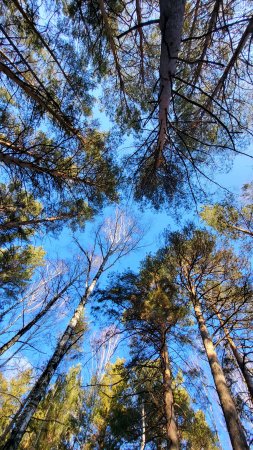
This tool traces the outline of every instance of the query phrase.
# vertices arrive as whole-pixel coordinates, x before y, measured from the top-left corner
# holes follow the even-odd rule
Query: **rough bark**
[[[159,167],[161,160],[161,154],[167,139],[167,116],[172,94],[172,84],[176,69],[176,64],[181,41],[185,7],[185,0],[160,0],[160,19],[161,41],[160,68],[160,82],[159,105],[159,133],[157,146],[156,167]]]
[[[172,388],[172,383],[168,352],[167,345],[164,337],[164,342],[161,349],[160,354],[161,361],[162,365],[163,383],[164,406],[166,422],[166,432],[168,443],[168,448],[171,450],[179,450],[179,445],[177,427],[174,414],[174,402]]]
[[[201,336],[215,384],[217,392],[223,412],[227,427],[233,449],[234,450],[249,450],[245,436],[237,412],[235,405],[228,387],[226,381],[222,368],[219,363],[215,348],[208,332],[200,303],[193,292],[192,300]]]

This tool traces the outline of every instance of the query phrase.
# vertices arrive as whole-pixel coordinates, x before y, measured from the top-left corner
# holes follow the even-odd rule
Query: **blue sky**
[[[181,223],[180,225],[172,218],[170,209],[157,212],[148,207],[140,209],[133,201],[131,204],[126,205],[128,210],[136,216],[141,228],[145,229],[145,235],[139,248],[118,262],[112,270],[121,272],[128,268],[134,270],[138,270],[140,261],[144,259],[146,254],[156,252],[162,244],[162,239],[161,235],[165,229],[169,227],[174,230],[183,225],[186,220],[192,220],[201,225],[194,206],[191,211],[185,212],[182,209]],[[239,195],[242,184],[252,181],[252,160],[245,156],[239,155],[234,158],[234,162],[231,170],[227,173],[218,173],[212,174],[212,179],[232,192]],[[73,243],[73,237],[70,230],[66,229],[56,238],[50,235],[38,236],[35,239],[35,245],[41,245],[45,248],[48,259],[73,259],[78,252],[77,246]],[[107,207],[99,216],[94,218],[93,222],[87,224],[84,231],[76,233],[81,243],[84,247],[92,241],[92,229],[101,218],[110,215],[114,207]],[[216,415],[218,429],[224,450],[230,450],[231,446],[221,412]],[[99,117],[102,129],[105,130],[111,125],[104,114],[95,109],[95,114]],[[226,194],[205,179],[203,183],[207,192],[219,191],[219,198]],[[56,325],[52,318],[50,327],[55,327],[55,331],[59,332],[62,326],[65,326],[64,321]],[[52,346],[50,345],[46,348],[45,340],[43,343],[44,355],[45,359]],[[209,367],[205,366],[205,375],[210,381],[211,377]],[[118,354],[120,356],[127,353],[123,343]],[[19,354],[18,358],[20,363],[25,364],[27,360]],[[215,398],[216,395],[211,387],[209,391],[210,398]],[[36,366],[42,356],[38,354],[36,361],[33,358],[32,361]],[[126,147],[131,145],[127,137],[123,145]],[[91,327],[90,335],[99,327]],[[84,348],[85,353],[89,351],[89,345]],[[23,355],[29,358],[30,352],[28,351]],[[247,151],[253,153],[253,145]],[[105,282],[105,276],[102,282]]]

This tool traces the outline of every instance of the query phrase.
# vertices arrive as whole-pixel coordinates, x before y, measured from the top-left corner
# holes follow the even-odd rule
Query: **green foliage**
[[[134,441],[138,436],[135,429],[136,425],[136,421],[139,415],[138,411],[133,404],[131,397],[124,396],[130,387],[129,383],[126,377],[122,360],[118,359],[115,363],[109,363],[106,368],[105,374],[100,381],[97,381],[99,390],[93,410],[92,415],[92,424],[94,431],[83,447],[87,449],[103,448],[109,450],[116,449],[120,449],[125,441],[130,442]]]
[[[45,252],[42,247],[34,247],[29,245],[22,247],[12,245],[8,247],[0,249],[0,290],[8,297],[15,296],[16,293],[20,293],[20,289],[25,287],[25,286],[30,280],[36,268],[43,265]]]
[[[32,373],[31,369],[26,369],[28,370],[18,372],[12,374],[12,377],[9,377],[0,372],[0,406],[1,410],[0,421],[0,433],[3,433],[11,418],[17,411],[19,408],[23,397],[29,389],[32,377]]]
[[[248,236],[253,236],[253,229],[252,224],[253,214],[252,185],[245,185],[243,188],[243,194],[239,205],[231,200],[230,202],[226,201],[220,204],[218,203],[211,205],[204,206],[200,214],[202,219],[210,226],[220,233],[233,239]]]
[[[68,449],[72,439],[78,438],[78,434],[81,423],[81,413],[83,394],[81,386],[81,377],[80,373],[81,369],[80,364],[75,367],[72,367],[67,374],[59,375],[55,383],[48,392],[45,398],[40,404],[39,408],[34,416],[30,425],[30,432],[24,436],[20,448],[23,449],[31,449],[34,445],[36,449]]]
[[[220,447],[216,446],[217,439],[214,433],[210,428],[206,421],[205,415],[202,410],[194,410],[191,405],[191,399],[187,390],[183,387],[182,382],[184,380],[180,380],[180,374],[174,379],[174,388],[173,393],[175,405],[175,413],[177,418],[182,445],[182,448],[189,450],[202,450],[203,448],[206,450],[216,450]]]

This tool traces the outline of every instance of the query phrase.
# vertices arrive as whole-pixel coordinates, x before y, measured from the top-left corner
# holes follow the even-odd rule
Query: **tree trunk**
[[[142,402],[141,410],[142,424],[142,432],[141,443],[140,450],[144,450],[145,449],[146,441],[146,430],[145,415],[145,411],[144,402]]]
[[[175,75],[176,65],[179,50],[181,41],[185,7],[185,0],[160,0],[160,19],[161,41],[160,68],[160,82],[159,105],[159,132],[157,148],[156,167],[159,167],[161,160],[161,156],[167,137],[167,118],[172,92],[172,88],[173,76]]]
[[[224,71],[210,97],[211,97],[207,102],[206,107],[208,107],[209,108],[213,100],[220,91],[224,84],[231,70],[234,66],[239,58],[242,51],[251,35],[252,35],[253,29],[253,17],[251,17],[247,26],[239,41],[237,46],[233,53],[233,54]]]
[[[252,237],[253,237],[253,231],[248,230],[244,228],[234,225],[231,225],[231,229],[232,228],[240,232],[241,233],[248,235]]]
[[[244,355],[243,355],[239,352],[237,347],[230,335],[228,329],[224,326],[224,322],[222,319],[221,315],[213,305],[212,307],[213,311],[214,311],[218,318],[221,326],[224,332],[226,339],[237,363],[242,374],[244,380],[247,386],[251,399],[252,403],[253,401],[253,381],[252,376],[250,372],[247,367],[247,360]]]
[[[122,77],[121,70],[118,58],[116,45],[115,44],[114,39],[110,25],[107,14],[104,2],[104,0],[98,0],[99,7],[100,9],[104,24],[106,33],[109,43],[113,55],[115,66],[115,68],[119,78],[120,86],[121,91],[124,93],[124,82]]]
[[[15,421],[13,420],[11,424],[12,431],[3,448],[3,450],[16,450],[19,446],[20,443],[29,423],[39,404],[45,395],[51,379],[64,356],[68,351],[71,345],[71,342],[75,334],[75,328],[82,315],[86,301],[93,291],[107,261],[108,255],[104,260],[99,269],[91,284],[87,287],[86,291],[74,313],[65,331],[59,341],[54,352],[43,372],[35,384],[30,393],[25,401],[23,406],[17,415],[15,415]]]
[[[235,405],[228,387],[225,378],[222,368],[219,363],[217,355],[212,341],[209,335],[203,315],[200,303],[194,294],[192,298],[196,317],[201,336],[208,360],[211,370],[218,395],[225,419],[233,450],[249,450],[245,436],[237,412]]]
[[[195,72],[192,82],[193,85],[192,94],[197,83],[199,79],[203,66],[203,62],[205,59],[208,48],[212,40],[213,34],[217,20],[221,3],[222,3],[221,0],[216,0],[214,6],[213,10],[210,17],[208,17],[208,27],[205,40],[204,43],[202,52]]]
[[[174,410],[174,402],[172,389],[171,385],[172,383],[168,352],[167,345],[164,337],[164,342],[160,352],[160,356],[162,365],[163,385],[164,408],[165,412],[166,424],[166,432],[168,444],[168,448],[171,450],[179,450],[179,443],[178,439],[177,426],[175,421]]]

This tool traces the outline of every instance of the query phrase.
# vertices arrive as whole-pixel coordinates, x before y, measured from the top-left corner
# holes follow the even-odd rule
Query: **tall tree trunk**
[[[193,293],[192,298],[194,309],[200,332],[208,360],[211,370],[218,395],[225,419],[226,423],[232,446],[234,450],[249,450],[245,436],[237,412],[235,405],[228,387],[226,381],[222,368],[219,363],[217,355],[214,346],[207,329],[204,317],[203,316],[201,306],[199,301],[196,297],[195,293]]]
[[[252,376],[247,366],[247,360],[244,355],[243,355],[239,352],[237,347],[235,343],[231,337],[228,329],[224,326],[224,322],[222,319],[221,315],[215,307],[216,306],[212,306],[213,311],[214,311],[218,318],[221,326],[223,330],[227,341],[241,372],[244,380],[247,386],[251,399],[252,403],[253,401],[253,381]]]
[[[175,75],[176,65],[179,50],[181,41],[185,7],[185,0],[160,0],[160,19],[161,41],[160,68],[160,82],[159,105],[159,132],[157,148],[156,163],[156,167],[159,167],[161,160],[161,156],[167,137],[167,116],[171,99],[173,76]]]
[[[141,443],[140,450],[144,450],[145,449],[146,441],[146,430],[145,415],[145,411],[144,402],[142,401],[141,409],[142,425],[142,432]]]
[[[160,356],[162,365],[163,385],[163,390],[164,406],[166,422],[166,432],[168,444],[168,448],[171,450],[179,450],[179,445],[177,427],[175,420],[174,411],[174,402],[172,388],[172,383],[168,352],[166,341],[166,337],[165,335],[163,344],[160,352]]]
[[[75,328],[82,315],[87,300],[92,293],[100,276],[103,272],[106,263],[110,255],[107,255],[104,259],[92,282],[87,288],[66,329],[59,341],[53,354],[43,372],[35,384],[21,408],[15,416],[15,420],[7,427],[12,430],[8,439],[2,448],[4,450],[16,450],[19,446],[20,443],[29,423],[39,404],[45,395],[51,379],[63,358],[71,346],[75,333]]]

